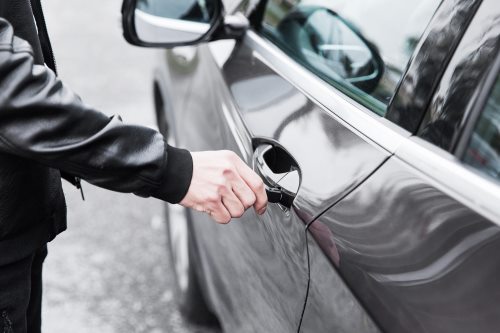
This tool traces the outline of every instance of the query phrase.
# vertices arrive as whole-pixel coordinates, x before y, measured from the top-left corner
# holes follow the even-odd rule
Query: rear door
[[[416,135],[404,141],[391,158],[364,183],[329,210],[310,226],[311,287],[302,326],[303,332],[330,331],[349,331],[357,322],[348,322],[337,315],[350,308],[348,287],[384,332],[497,332],[500,325],[500,287],[498,283],[500,264],[497,254],[500,250],[500,189],[499,185],[500,165],[500,90],[498,49],[500,44],[499,6],[495,0],[484,0],[451,60],[422,121],[420,116],[403,122],[401,116],[412,114],[412,108],[401,109],[391,119],[401,121],[399,125],[414,129]],[[446,26],[454,26],[452,20],[440,27],[446,34]],[[417,56],[409,71],[420,63]],[[412,84],[418,87],[419,78],[415,77]]]

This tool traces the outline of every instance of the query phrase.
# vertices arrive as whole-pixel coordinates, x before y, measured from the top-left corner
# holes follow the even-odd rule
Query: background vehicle
[[[159,127],[179,145],[192,150],[230,149],[236,152],[260,174],[269,187],[283,194],[281,204],[272,204],[262,218],[251,211],[227,226],[216,226],[204,215],[191,212],[171,212],[169,222],[170,240],[182,309],[191,318],[214,315],[226,332],[496,332],[500,326],[500,286],[497,282],[500,264],[495,254],[500,250],[500,192],[496,164],[500,146],[496,120],[500,112],[498,88],[500,8],[496,0],[445,0],[441,1],[351,0],[190,1],[193,6],[213,5],[211,20],[201,17],[198,22],[158,16],[153,19],[143,15],[134,0],[124,1],[125,38],[140,46],[176,47],[163,53],[155,84]],[[172,31],[187,35],[181,40],[168,38]],[[470,157],[479,155],[485,160],[481,167]],[[144,26],[155,26],[155,34],[145,33]],[[201,294],[205,303],[196,302]]]

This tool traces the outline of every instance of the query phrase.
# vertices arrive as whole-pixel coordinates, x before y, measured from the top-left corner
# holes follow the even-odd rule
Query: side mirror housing
[[[218,0],[124,0],[122,8],[122,20],[125,39],[130,43],[137,46],[171,48],[177,46],[192,45],[213,40],[242,37],[248,27],[248,21],[243,15],[225,16],[222,1]]]

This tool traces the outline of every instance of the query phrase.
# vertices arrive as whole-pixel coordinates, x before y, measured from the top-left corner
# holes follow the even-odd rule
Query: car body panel
[[[495,332],[500,324],[497,303],[500,296],[500,287],[497,282],[500,264],[495,255],[500,249],[500,228],[439,189],[423,174],[395,158],[389,161],[359,188],[313,223],[309,229],[321,247],[331,253],[334,248],[338,256],[329,255],[331,261],[384,331],[389,332]],[[326,285],[321,291],[331,293]],[[319,300],[310,299],[313,305]]]
[[[269,331],[284,332],[297,330],[306,297],[308,269],[307,264],[307,249],[305,243],[305,225],[293,211],[284,212],[278,205],[270,205],[264,216],[258,216],[252,209],[239,219],[235,219],[228,225],[217,225],[205,214],[192,212],[193,226],[201,263],[200,271],[201,283],[211,307],[217,315],[225,331],[252,332],[264,328]],[[191,78],[190,87],[192,94],[185,102],[183,108],[174,110],[180,145],[193,151],[226,149],[234,151],[251,166],[252,163],[252,143],[248,136],[244,136],[245,129],[233,122],[228,122],[229,112],[234,112],[234,106],[230,98],[221,73],[217,73],[217,64],[213,58],[208,45],[200,45],[196,50],[198,61],[192,72],[187,73]]]
[[[225,149],[236,151],[250,166],[253,162],[253,145],[256,139],[279,143],[297,160],[301,171],[301,186],[292,208],[288,210],[272,203],[263,217],[259,217],[251,210],[227,226],[216,226],[203,214],[193,213],[195,232],[201,259],[201,275],[209,302],[223,324],[226,331],[251,332],[262,330],[277,332],[290,332],[298,329],[307,293],[308,269],[305,226],[337,200],[353,189],[386,160],[390,154],[379,146],[362,138],[336,118],[332,113],[311,100],[262,61],[262,56],[255,53],[245,43],[235,44],[217,42],[220,47],[201,45],[196,47],[187,68],[169,68],[169,72],[176,71],[173,82],[183,76],[182,80],[188,83],[190,94],[178,92],[181,100],[173,110],[179,145],[193,151]],[[175,50],[167,52],[167,64],[171,66],[183,61]],[[312,159],[311,151],[317,151]],[[243,91],[251,91],[246,96]]]
[[[485,0],[478,11],[444,74],[425,122],[446,122],[454,131],[435,128],[434,137],[426,137],[432,144],[417,137],[406,138],[392,157],[363,184],[310,225],[309,251],[321,248],[330,261],[328,266],[321,256],[311,256],[311,287],[302,327],[305,333],[319,328],[334,328],[339,322],[327,314],[340,309],[345,300],[336,295],[344,280],[374,320],[384,332],[497,332],[500,325],[500,311],[496,305],[500,299],[500,289],[496,278],[500,273],[500,265],[495,255],[500,248],[500,213],[497,208],[500,197],[499,185],[465,164],[451,153],[437,147],[439,135],[450,141],[459,132],[476,100],[475,96],[485,89],[483,83],[498,54],[498,5],[495,1]]]
[[[223,67],[224,78],[239,113],[253,138],[266,138],[280,143],[298,163],[302,177],[299,191],[294,203],[294,209],[301,217],[306,224],[351,190],[384,162],[390,154],[379,146],[360,137],[328,110],[310,98],[271,68],[266,62],[266,55],[258,52],[244,41],[235,51]]]
[[[345,281],[342,276],[338,274],[332,262],[338,263],[339,253],[333,241],[331,232],[326,224],[314,222],[310,228],[315,228],[314,232],[308,232],[308,246],[310,261],[310,278],[308,298],[303,317],[300,332],[306,333],[313,332],[323,332],[350,333],[354,332],[373,333],[381,332],[377,325]]]
[[[250,30],[241,41],[218,41],[198,46],[177,48],[162,53],[162,68],[157,74],[165,100],[171,101],[168,118],[169,128],[175,131],[178,144],[192,151],[226,149],[234,151],[250,166],[254,163],[254,148],[262,141],[280,145],[296,160],[300,168],[300,187],[291,210],[272,203],[263,217],[258,216],[251,210],[227,226],[216,226],[205,214],[192,213],[200,260],[200,281],[209,304],[227,332],[295,332],[301,324],[303,332],[333,331],[392,332],[465,332],[475,327],[487,331],[497,324],[494,310],[485,307],[499,291],[491,285],[499,267],[487,253],[495,251],[499,243],[498,227],[485,217],[474,212],[476,206],[466,203],[469,198],[452,196],[426,174],[408,163],[409,145],[444,70],[479,4],[479,0],[445,0],[421,42],[387,114],[388,121],[347,97],[292,60],[255,30]],[[439,38],[439,31],[448,25],[445,38]],[[473,281],[467,279],[477,269],[482,269]],[[491,294],[474,280],[490,286]],[[239,1],[230,1],[232,11]],[[465,286],[458,293],[455,286]],[[433,48],[437,42],[442,43],[440,48]]]

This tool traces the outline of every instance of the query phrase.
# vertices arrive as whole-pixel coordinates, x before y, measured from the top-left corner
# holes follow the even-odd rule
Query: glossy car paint
[[[338,252],[337,256],[329,255],[330,259],[364,305],[385,332],[496,332],[500,324],[497,305],[500,294],[500,287],[497,282],[500,264],[495,254],[500,250],[500,228],[441,191],[416,170],[395,158],[386,163],[380,170],[360,187],[318,220],[309,229],[324,250],[333,248]],[[321,309],[328,309],[328,301],[322,304],[321,299],[310,298],[308,305]],[[321,290],[322,294],[328,293],[333,297],[333,285],[325,286]],[[318,275],[311,279],[320,281],[324,278]],[[335,303],[334,298],[326,298]],[[331,322],[324,316],[325,322]]]
[[[473,284],[475,280],[465,281],[478,267],[484,270],[478,280],[491,284],[486,273],[495,271],[496,267],[485,261],[482,249],[496,242],[495,226],[429,182],[428,178],[396,157],[384,164],[406,136],[389,123],[370,115],[360,116],[366,110],[323,85],[292,65],[277,52],[264,52],[257,34],[250,32],[243,42],[223,41],[197,47],[177,48],[168,52],[156,77],[165,100],[173,100],[168,116],[169,127],[177,133],[179,145],[194,150],[227,149],[235,151],[252,166],[254,144],[263,139],[278,143],[294,157],[301,168],[301,186],[291,211],[272,204],[263,218],[250,211],[227,226],[216,226],[204,214],[195,214],[194,222],[200,255],[202,283],[209,303],[227,332],[295,332],[302,321],[302,332],[343,331],[377,332],[365,309],[385,332],[463,332],[474,325],[487,331],[496,325],[493,309],[484,309],[496,292],[489,295]],[[417,73],[427,64],[434,64],[434,69],[444,66],[458,43],[479,2],[446,0],[429,31],[436,33],[453,19],[454,34],[449,30],[450,40],[428,32],[398,92],[408,108],[419,112],[413,124],[420,122],[423,111],[411,103],[411,88],[424,99],[430,100],[433,88],[443,73],[432,73],[432,81]],[[438,60],[424,58],[437,46],[442,51]],[[397,135],[380,135],[380,124],[396,131]],[[453,294],[454,282],[464,291]],[[307,293],[307,303],[302,317]]]
[[[309,242],[310,254],[317,243],[384,332],[497,332],[500,325],[498,305],[500,297],[500,288],[496,282],[500,267],[496,254],[500,246],[500,232],[498,210],[491,209],[487,198],[498,195],[498,188],[492,183],[491,192],[482,194],[486,179],[476,179],[477,188],[474,183],[476,173],[463,165],[450,154],[413,138],[411,143],[402,145],[395,155],[365,182],[311,225],[308,229],[317,242]],[[449,121],[456,121],[451,113],[456,112],[460,120],[469,106],[463,99],[464,90],[446,89],[462,83],[474,91],[484,77],[484,68],[491,67],[498,44],[498,34],[493,26],[497,25],[498,5],[493,1],[484,1],[461,45],[444,78],[436,95],[445,106],[450,101],[462,101],[462,103],[450,103],[447,116],[438,113],[430,119],[437,120],[441,116]],[[336,288],[343,285],[330,274],[331,284],[325,283],[328,268],[322,267],[314,273],[315,262],[323,262],[322,256],[311,256],[311,287],[302,327],[304,332],[334,330],[339,321],[327,316],[338,309],[343,300],[338,300]],[[481,72],[468,73],[471,82],[457,82],[464,74],[463,68],[475,68],[478,60]],[[486,62],[483,55],[486,51],[491,56]],[[419,149],[423,149],[426,154],[419,154]],[[461,62],[462,68],[456,69]]]
[[[245,43],[229,45],[226,41],[214,46],[203,45],[194,50],[192,68],[183,72],[189,75],[189,90],[196,93],[186,99],[182,108],[176,108],[174,113],[179,144],[192,150],[228,149],[238,152],[251,166],[253,145],[263,139],[279,143],[297,160],[301,173],[301,186],[292,210],[286,210],[277,205],[270,205],[265,217],[258,217],[252,210],[226,226],[216,226],[204,214],[194,214],[194,224],[209,298],[226,331],[251,332],[258,330],[288,332],[297,330],[306,298],[308,271],[305,227],[313,218],[362,181],[389,156],[382,149],[364,141],[269,68]],[[177,64],[175,52],[168,52],[168,64]],[[322,173],[326,165],[332,171],[330,175]],[[311,147],[315,147],[316,155],[311,159]],[[227,52],[220,52],[226,46]]]
[[[265,138],[277,142],[288,151],[298,164],[302,175],[299,192],[294,204],[294,209],[306,224],[316,216],[355,187],[388,158],[389,153],[373,143],[368,143],[343,124],[327,109],[320,106],[278,74],[265,62],[266,57],[247,45],[244,41],[234,52],[223,68],[224,77],[239,114],[243,119],[253,138]]]
[[[252,211],[247,212],[244,217],[226,226],[215,225],[205,214],[192,214],[201,265],[202,284],[211,307],[215,310],[225,330],[247,332],[257,331],[264,321],[269,329],[283,332],[297,329],[300,316],[305,300],[307,288],[307,265],[304,224],[291,212],[286,213],[276,206],[271,206],[263,217],[259,217]],[[197,93],[186,99],[182,108],[175,109],[176,128],[183,130],[179,136],[179,144],[192,150],[229,149],[238,152],[250,165],[252,161],[252,147],[251,142],[235,138],[223,112],[229,112],[227,108],[231,107],[229,96],[217,86],[218,80],[222,80],[221,74],[214,76],[208,68],[216,65],[206,44],[192,50],[196,55],[191,69],[185,72],[190,78],[190,91]],[[169,52],[170,63],[175,63],[177,54]],[[281,219],[279,224],[270,222]],[[247,318],[257,318],[250,322]]]
[[[311,226],[308,237],[310,264],[310,283],[307,303],[302,322],[300,332],[324,332],[347,333],[359,332],[366,333],[377,333],[381,331],[377,325],[359,302],[356,297],[336,269],[332,262],[338,266],[339,254],[332,233],[328,226],[322,223],[314,222]]]

